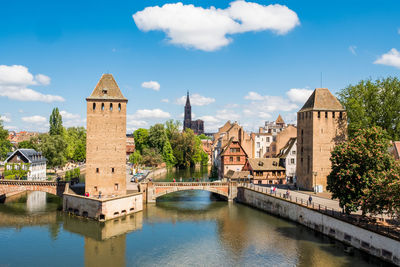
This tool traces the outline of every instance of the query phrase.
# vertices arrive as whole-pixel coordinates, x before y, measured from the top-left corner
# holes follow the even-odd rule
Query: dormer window
[[[107,89],[105,87],[102,91],[103,94],[107,94]]]

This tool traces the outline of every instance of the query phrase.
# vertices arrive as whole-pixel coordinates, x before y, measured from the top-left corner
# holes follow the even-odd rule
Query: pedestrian
[[[176,181],[174,177],[173,181],[175,184]]]
[[[180,182],[182,182],[182,177],[180,177]]]
[[[286,198],[289,199],[289,195],[290,193],[288,189],[287,188],[286,194]]]
[[[312,202],[312,197],[313,196],[309,195],[309,200],[308,198],[309,201],[310,206]]]
[[[275,194],[276,190],[276,186],[273,187],[273,191]]]

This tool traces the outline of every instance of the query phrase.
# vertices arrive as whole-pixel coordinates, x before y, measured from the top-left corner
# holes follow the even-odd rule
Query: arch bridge
[[[15,180],[0,180],[0,199],[19,193],[26,191],[40,191],[45,192],[62,197],[67,183],[68,182],[39,181]]]
[[[180,191],[195,190],[202,190],[211,192],[219,195],[225,198],[229,201],[231,201],[235,199],[237,195],[237,182],[148,182],[147,185],[146,195],[146,199],[147,203],[155,203],[157,198],[167,194]]]

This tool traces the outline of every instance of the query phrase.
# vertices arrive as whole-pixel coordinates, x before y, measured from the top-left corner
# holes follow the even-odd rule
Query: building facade
[[[330,160],[331,152],[336,145],[346,140],[347,136],[347,118],[345,110],[337,99],[331,93],[327,88],[316,88],[312,94],[301,109],[297,112],[297,164],[296,168],[297,180],[297,185],[301,188],[309,190],[316,190],[318,191],[325,190],[327,183],[327,177],[331,170],[331,164]]]
[[[248,158],[243,168],[243,171],[249,171],[251,176],[253,177],[253,184],[286,184],[286,180],[285,169],[284,167],[280,165],[280,161],[279,158],[258,158],[260,159]]]
[[[184,115],[183,130],[188,129],[186,128],[192,129],[194,133],[198,135],[204,133],[204,121],[199,119],[194,121],[192,121],[191,111],[191,107],[189,95],[189,92],[187,92],[187,96],[186,103],[184,109]]]
[[[276,136],[273,136],[273,141],[270,145],[269,149],[267,149],[267,151],[264,155],[265,158],[277,157],[277,154],[279,154],[280,150],[284,147],[291,138],[295,138],[297,135],[297,128],[293,125],[289,125],[286,127],[281,131],[276,134]]]
[[[285,167],[287,184],[288,183],[292,184],[296,182],[296,165],[297,157],[296,153],[297,149],[297,138],[290,138],[286,145],[282,148],[277,156],[280,160],[281,166]]]
[[[265,153],[269,152],[270,146],[273,140],[273,135],[270,133],[258,132],[260,133],[252,133],[251,135],[253,142],[253,158],[260,158],[264,157]]]
[[[128,101],[122,94],[116,82],[111,74],[103,74],[100,80],[90,96],[86,98],[87,104],[87,143],[86,178],[86,191],[91,196],[99,195],[104,196],[126,195],[126,106]]]
[[[236,140],[232,137],[222,150],[221,155],[221,167],[219,170],[219,177],[222,178],[226,175],[229,170],[235,171],[241,171],[246,161],[247,155],[245,151],[240,144],[240,142]]]
[[[8,154],[5,162],[6,166],[5,171],[9,171],[21,169],[28,172],[26,173],[27,180],[40,181],[46,180],[46,165],[47,159],[43,156],[41,152],[38,152],[33,149],[18,149],[13,152]],[[18,178],[23,178],[22,176]]]

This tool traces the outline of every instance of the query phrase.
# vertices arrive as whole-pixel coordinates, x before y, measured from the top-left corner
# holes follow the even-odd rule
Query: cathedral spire
[[[187,97],[186,102],[186,106],[190,106],[189,92],[187,89]]]

